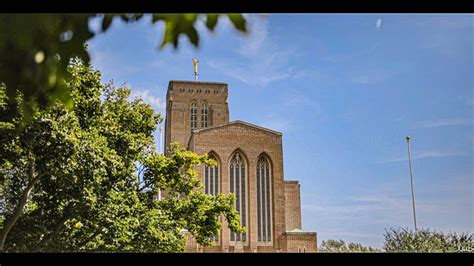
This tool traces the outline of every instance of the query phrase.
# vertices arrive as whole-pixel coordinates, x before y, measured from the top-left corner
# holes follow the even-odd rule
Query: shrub
[[[335,240],[329,239],[331,240],[322,241],[322,242],[319,248],[319,252],[376,252],[381,250],[375,249],[377,248],[363,246],[362,244],[358,243],[350,243],[346,244],[343,240]]]
[[[422,229],[415,232],[402,228],[398,229],[388,229],[384,235],[385,240],[383,249],[388,252],[474,252],[474,237],[472,233],[463,233],[459,234],[453,233],[445,233],[438,231],[434,231],[427,229]]]

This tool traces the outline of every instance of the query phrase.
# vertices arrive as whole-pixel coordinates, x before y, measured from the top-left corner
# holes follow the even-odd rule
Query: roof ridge
[[[170,80],[169,83],[186,83],[203,84],[212,84],[223,85],[227,85],[228,87],[228,83],[222,82],[207,81],[203,81],[185,80]]]
[[[212,129],[225,126],[234,124],[239,123],[252,127],[265,131],[273,133],[281,136],[282,134],[283,133],[274,130],[263,127],[253,124],[240,120],[235,120],[223,124],[215,125],[210,127],[194,130],[191,132],[195,133],[199,133],[203,131]]]

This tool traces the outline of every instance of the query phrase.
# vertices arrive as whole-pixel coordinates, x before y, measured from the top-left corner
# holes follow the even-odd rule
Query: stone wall
[[[300,184],[296,181],[284,181],[285,189],[285,203],[286,231],[290,231],[296,229],[302,229],[301,218],[301,213],[300,190]]]
[[[282,248],[284,252],[296,253],[300,252],[302,253],[317,252],[317,236],[315,232],[286,232],[282,237]]]
[[[169,84],[167,94],[165,128],[165,147],[169,147],[169,143],[177,141],[184,147],[187,146],[191,134],[190,119],[190,109],[192,103],[196,103],[197,109],[197,129],[201,129],[201,110],[202,104],[206,103],[209,109],[208,116],[208,126],[223,124],[229,122],[229,112],[227,100],[228,94],[228,86],[226,83],[214,82],[177,81],[176,81],[170,81]]]
[[[228,124],[200,130],[194,131],[190,141],[189,149],[194,152],[199,154],[212,153],[216,156],[219,164],[220,186],[219,191],[225,194],[230,193],[229,172],[229,166],[230,160],[234,153],[238,151],[242,154],[245,159],[247,167],[246,171],[247,181],[247,212],[248,220],[247,225],[248,241],[244,245],[244,251],[249,252],[253,251],[259,246],[267,246],[269,250],[276,250],[280,248],[279,239],[286,229],[285,224],[285,214],[283,165],[282,142],[281,133],[269,130],[240,121],[235,121]],[[272,218],[273,224],[272,229],[272,242],[257,242],[257,215],[256,164],[260,155],[264,155],[270,159],[272,170]],[[221,234],[223,250],[228,248],[232,245],[229,238],[229,230],[224,220],[223,227]],[[201,178],[204,178],[204,166],[200,166],[196,168]]]

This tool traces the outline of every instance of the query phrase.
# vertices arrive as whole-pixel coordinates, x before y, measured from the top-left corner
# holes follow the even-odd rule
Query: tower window
[[[202,106],[201,113],[201,128],[206,128],[208,125],[208,107],[206,103],[205,102]]]
[[[191,130],[196,129],[197,127],[197,108],[196,103],[192,103],[190,110],[190,124]]]

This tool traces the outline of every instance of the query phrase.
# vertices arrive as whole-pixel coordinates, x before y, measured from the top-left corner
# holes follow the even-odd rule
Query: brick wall
[[[286,227],[286,231],[290,231],[296,229],[302,229],[301,216],[300,188],[300,184],[296,181],[284,181],[285,191],[285,207]]]
[[[226,83],[214,82],[178,81],[170,81],[169,84],[167,94],[165,128],[165,147],[168,147],[170,142],[176,141],[186,148],[191,134],[190,119],[190,109],[192,103],[196,103],[197,109],[197,129],[201,128],[201,108],[203,103],[206,103],[209,109],[208,116],[208,126],[223,124],[229,121],[229,112],[227,100],[228,94],[228,86]]]
[[[229,174],[228,175],[230,159],[234,152],[238,151],[245,157],[247,168],[247,210],[248,220],[247,224],[248,242],[245,247],[245,251],[251,252],[259,246],[268,246],[268,250],[276,250],[280,248],[280,244],[279,240],[281,236],[285,231],[285,214],[283,165],[282,142],[281,133],[257,127],[241,121],[236,121],[228,124],[207,129],[194,131],[190,141],[189,149],[199,154],[212,153],[216,156],[219,163],[220,175],[220,191],[227,195],[230,191]],[[258,158],[264,153],[270,160],[272,168],[272,215],[273,219],[272,238],[273,242],[267,243],[257,241],[257,231],[256,166]],[[222,249],[230,248],[229,231],[224,220],[222,232]],[[196,168],[202,179],[204,176],[204,166],[200,166]]]
[[[317,252],[317,236],[315,232],[296,232],[294,233],[288,232],[282,235],[282,248],[284,252],[293,252],[291,253],[304,252],[308,253],[311,252]]]

